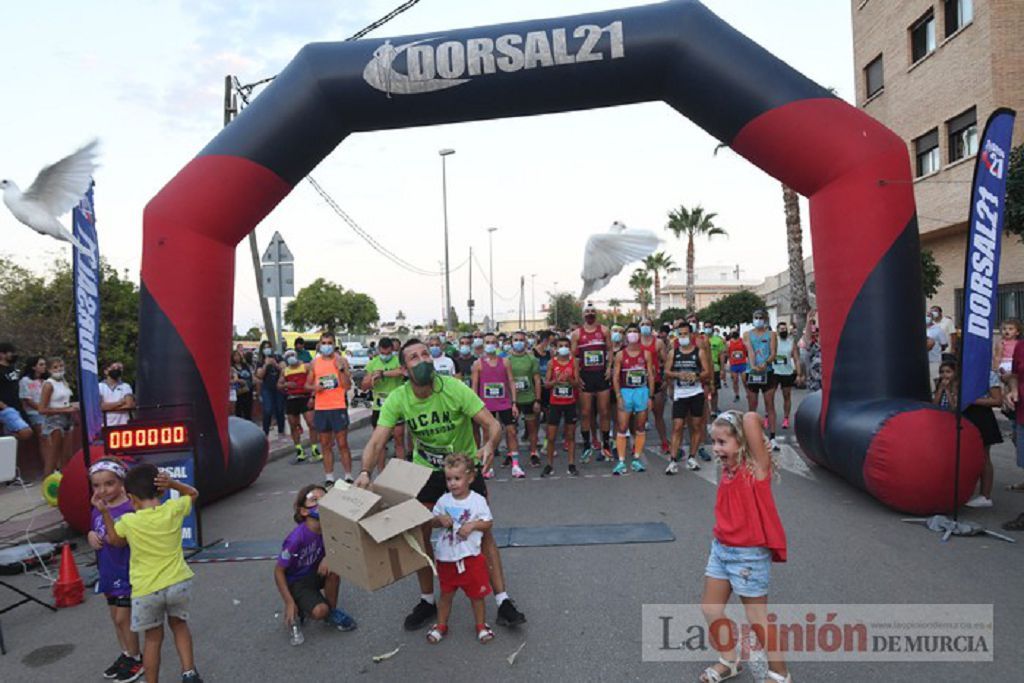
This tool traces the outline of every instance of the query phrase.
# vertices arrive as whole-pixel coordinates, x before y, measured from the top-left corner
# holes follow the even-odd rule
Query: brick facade
[[[946,37],[946,0],[851,0],[857,105],[907,140],[912,165],[915,161],[915,139],[937,128],[940,169],[914,181],[922,248],[931,250],[942,269],[943,286],[930,303],[940,305],[951,316],[954,308],[954,290],[962,286],[968,205],[975,155],[951,162],[947,122],[975,106],[978,138],[990,113],[998,106],[1009,106],[1020,112],[1014,131],[1014,145],[1024,144],[1024,0],[972,0],[973,18],[950,36]],[[1024,283],[1024,244],[1012,237],[1004,239],[999,284]],[[934,50],[913,64],[911,28],[931,10],[934,16]],[[869,97],[865,67],[881,54],[883,66],[883,89]]]

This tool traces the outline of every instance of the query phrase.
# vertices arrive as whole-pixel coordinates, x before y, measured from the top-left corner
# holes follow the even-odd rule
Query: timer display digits
[[[139,423],[105,428],[105,450],[111,454],[120,454],[154,452],[182,449],[190,446],[191,442],[188,424],[183,422],[173,423]]]

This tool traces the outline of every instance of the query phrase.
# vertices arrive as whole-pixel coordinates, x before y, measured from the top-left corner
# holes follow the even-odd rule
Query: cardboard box
[[[374,482],[371,492],[340,482],[319,501],[320,520],[325,545],[327,566],[341,577],[367,590],[373,591],[390,584],[428,565],[427,560],[412,548],[403,533],[410,532],[425,552],[419,527],[432,519],[432,513],[415,498],[431,475],[431,469],[398,459],[390,459],[383,473]]]

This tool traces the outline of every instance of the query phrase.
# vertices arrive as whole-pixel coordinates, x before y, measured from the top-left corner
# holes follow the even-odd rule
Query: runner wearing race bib
[[[571,355],[571,340],[563,335],[557,339],[554,357],[548,362],[544,385],[550,396],[547,417],[547,432],[546,447],[547,463],[541,476],[545,477],[553,474],[554,452],[559,422],[563,423],[568,459],[568,474],[576,477],[578,473],[575,464],[575,442],[574,435],[577,416],[577,398],[582,386],[576,361]]]
[[[711,405],[712,415],[717,417],[719,410],[719,390],[723,389],[722,374],[722,366],[723,360],[726,355],[726,342],[717,329],[706,322],[704,331],[709,343],[710,358],[713,369],[713,377],[712,386],[714,390],[711,397]]]
[[[436,374],[443,376],[454,377],[456,372],[454,361],[444,353],[444,342],[440,336],[434,335],[428,339],[428,349],[431,355],[435,369]]]
[[[776,348],[772,371],[773,389],[782,388],[784,408],[783,413],[782,429],[788,429],[791,410],[791,401],[792,387],[802,381],[802,370],[800,365],[798,347],[790,335],[787,323],[781,321],[778,325]]]
[[[291,435],[296,452],[296,462],[304,462],[307,458],[302,442],[302,421],[304,420],[310,432],[311,445],[315,448],[313,455],[313,462],[320,461],[319,449],[315,447],[319,438],[313,424],[313,417],[309,407],[311,392],[306,388],[308,372],[308,366],[301,362],[296,351],[290,350],[284,353],[285,366],[278,382],[278,388],[286,395],[285,412],[289,423]]]
[[[389,394],[407,382],[395,350],[394,340],[385,336],[379,342],[377,355],[368,362],[361,386],[362,391],[372,391],[371,427],[375,427],[378,423],[381,409]],[[394,457],[406,459],[405,426],[400,422],[394,427]],[[380,464],[383,468],[384,461]]]
[[[734,401],[738,402],[740,398],[740,386],[746,392],[746,374],[748,366],[747,350],[744,340],[740,338],[739,332],[734,330],[729,337],[726,349],[734,396]]]
[[[758,412],[758,394],[763,392],[766,414],[764,427],[769,431],[772,450],[778,450],[775,440],[776,416],[774,405],[774,387],[772,377],[772,363],[776,355],[777,340],[775,333],[768,328],[768,316],[764,310],[754,311],[753,319],[754,329],[745,333],[744,338],[750,362],[750,367],[747,374],[746,383],[748,403],[750,412]]]
[[[579,401],[581,413],[581,430],[583,442],[582,462],[587,462],[595,449],[599,454],[598,459],[611,458],[610,409],[611,405],[610,386],[612,359],[610,355],[610,334],[604,326],[597,323],[597,310],[589,301],[583,310],[584,324],[571,334],[572,354],[578,361],[583,388]],[[597,404],[597,421],[594,415],[595,399]],[[592,442],[592,438],[596,439],[599,443]]]
[[[671,449],[672,457],[665,473],[669,475],[677,474],[684,428],[688,428],[690,440],[686,464],[689,470],[699,470],[700,466],[696,458],[704,437],[702,427],[706,402],[703,384],[712,377],[711,366],[706,350],[698,346],[689,322],[680,325],[680,335],[667,356],[666,365],[666,380],[672,382],[673,401],[672,410],[672,434]]]
[[[527,436],[530,449],[530,465],[538,468],[541,463],[537,452],[538,436],[538,416],[540,412],[539,396],[540,384],[540,364],[532,352],[527,350],[526,335],[522,332],[515,332],[512,338],[512,350],[506,361],[511,370],[517,398],[518,414],[525,420]]]
[[[313,424],[319,434],[325,474],[325,488],[331,488],[335,482],[333,446],[337,445],[343,468],[344,479],[348,482],[352,481],[351,473],[352,458],[347,441],[349,418],[347,410],[347,392],[351,385],[351,375],[348,363],[344,356],[336,352],[334,333],[326,332],[320,336],[318,353],[307,376],[306,388],[314,394],[314,413]]]
[[[627,346],[617,354],[614,362],[613,383],[617,399],[616,445],[618,461],[613,470],[612,475],[621,475],[627,471],[626,458],[628,433],[633,432],[633,456],[631,467],[634,472],[642,472],[646,469],[642,457],[646,434],[647,413],[651,406],[656,365],[651,355],[640,346],[641,333],[638,325],[632,324],[626,328],[625,334]]]
[[[644,319],[640,325],[640,347],[651,356],[654,364],[653,370],[654,376],[654,392],[652,396],[652,406],[656,431],[660,440],[662,452],[666,454],[670,452],[664,417],[665,395],[661,361],[665,353],[665,343],[655,335],[651,319]]]
[[[525,474],[519,463],[516,423],[519,408],[516,404],[516,390],[511,370],[506,359],[498,357],[498,344],[495,335],[489,334],[484,337],[484,356],[473,366],[473,390],[483,401],[488,410],[493,413],[505,427],[507,453],[501,467],[512,466],[512,476],[516,478],[525,478]],[[492,470],[485,470],[484,478],[494,477]]]
[[[432,358],[425,344],[412,338],[399,350],[399,359],[410,381],[392,392],[381,408],[379,420],[362,455],[363,468],[356,481],[357,487],[370,488],[370,472],[383,460],[385,446],[396,424],[404,420],[414,440],[413,462],[431,469],[430,478],[416,497],[431,509],[446,490],[442,455],[455,452],[470,455],[479,467],[490,468],[502,429],[501,425],[484,406],[483,402],[471,389],[455,378],[435,376]],[[487,558],[491,581],[498,604],[497,624],[508,626],[524,623],[526,619],[506,593],[501,558],[492,534],[486,531],[482,541],[482,552]],[[406,630],[417,630],[435,618],[433,571],[428,567],[417,572],[422,597],[405,621]],[[476,450],[471,427],[475,422],[485,431],[484,444]],[[421,527],[423,549],[431,554],[430,523]],[[487,492],[483,477],[476,477],[470,488],[486,498]]]

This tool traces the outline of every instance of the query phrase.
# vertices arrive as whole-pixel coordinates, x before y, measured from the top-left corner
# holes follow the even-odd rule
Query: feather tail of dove
[[[608,232],[596,234],[590,237],[586,245],[582,272],[583,286],[580,296],[581,300],[604,287],[630,263],[644,259],[655,251],[662,240],[649,230],[627,228],[623,223],[614,222]]]
[[[88,248],[79,241],[58,219],[77,205],[88,190],[97,167],[96,163],[98,140],[93,140],[72,154],[42,169],[28,189],[23,192],[12,180],[0,180],[4,203],[18,221],[38,232],[72,244],[79,250],[87,252]]]

